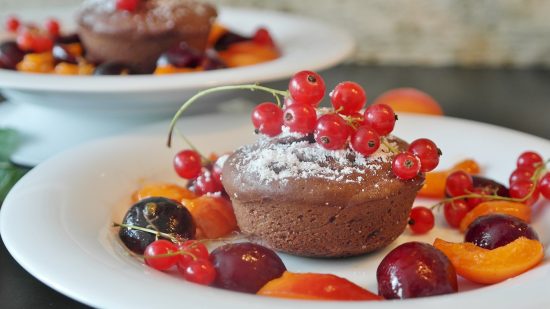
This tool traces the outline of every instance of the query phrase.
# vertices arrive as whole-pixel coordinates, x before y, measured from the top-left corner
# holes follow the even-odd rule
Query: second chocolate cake
[[[255,144],[241,148],[231,155],[224,164],[222,182],[232,201],[240,229],[253,239],[277,250],[300,256],[321,257],[343,257],[363,254],[386,246],[401,234],[406,226],[408,217],[417,192],[422,185],[425,176],[421,175],[411,180],[400,180],[392,172],[393,153],[384,144],[371,156],[365,157],[348,148],[343,150],[327,151],[306,137],[290,134],[284,134],[277,138],[262,138]],[[408,145],[398,138],[388,137],[389,144],[402,152]]]

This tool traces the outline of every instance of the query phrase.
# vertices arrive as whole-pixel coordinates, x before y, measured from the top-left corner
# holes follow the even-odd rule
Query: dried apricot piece
[[[456,270],[457,274],[471,281],[483,284],[490,284],[497,283],[516,276],[525,272],[537,265],[544,258],[544,250],[542,245],[539,241],[521,237],[506,245],[492,250],[485,249],[477,246],[471,243],[451,243],[437,238],[434,242],[434,246],[446,255],[454,266]]]
[[[136,202],[149,197],[163,197],[171,199],[179,202],[185,199],[191,199],[196,198],[195,194],[189,190],[183,187],[179,186],[175,184],[165,183],[153,183],[151,184],[147,184],[138,189],[132,196],[134,202]]]
[[[531,214],[531,208],[525,204],[521,203],[506,201],[488,201],[480,204],[467,213],[460,223],[460,231],[465,232],[470,224],[478,217],[486,215],[495,213],[502,214],[507,214],[516,217],[525,221],[526,222],[530,222]]]
[[[257,293],[259,295],[283,298],[319,300],[383,300],[381,297],[343,278],[330,274],[306,273],[294,273],[285,271],[281,277],[270,281],[261,288]]]

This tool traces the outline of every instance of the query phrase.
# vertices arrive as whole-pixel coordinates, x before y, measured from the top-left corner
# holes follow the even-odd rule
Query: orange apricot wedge
[[[542,245],[539,241],[530,239],[521,237],[504,246],[490,250],[479,247],[471,243],[453,243],[438,239],[435,240],[434,245],[437,249],[441,250],[449,259],[455,268],[457,274],[473,282],[484,284],[494,284],[516,276],[521,274],[536,266],[544,258],[544,250]]]
[[[133,201],[136,202],[149,197],[163,197],[171,199],[179,202],[184,199],[191,199],[196,198],[195,194],[189,190],[183,187],[179,186],[175,184],[167,183],[153,183],[144,185],[135,192],[132,197]]]
[[[459,162],[449,169],[441,171],[428,172],[425,176],[425,181],[423,186],[417,195],[424,197],[435,198],[443,198],[445,195],[445,186],[446,180],[448,175],[455,171],[460,170],[464,171],[469,174],[474,175],[479,174],[480,170],[479,164],[475,161],[471,159],[467,159]]]
[[[194,220],[197,227],[197,234],[204,238],[213,239],[223,237],[236,230],[237,228],[237,221],[231,203],[226,199],[222,197],[204,195],[200,197],[192,200],[183,200],[182,203],[190,212]]]
[[[283,298],[317,300],[345,300],[349,301],[358,300],[383,300],[381,297],[343,278],[330,274],[304,273],[294,273],[286,271],[281,277],[270,281],[261,288],[257,293],[258,295]]]
[[[486,215],[495,213],[500,214],[505,214],[513,216],[518,218],[526,222],[530,222],[531,216],[531,208],[525,204],[516,202],[504,201],[488,201],[481,203],[467,213],[460,223],[459,227],[461,232],[465,232],[470,224],[478,217]]]

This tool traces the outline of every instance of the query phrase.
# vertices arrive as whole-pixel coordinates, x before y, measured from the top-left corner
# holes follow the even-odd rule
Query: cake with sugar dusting
[[[275,138],[262,137],[254,144],[240,148],[227,159],[223,166],[223,184],[232,201],[240,229],[254,239],[277,250],[300,256],[321,257],[342,257],[360,255],[386,246],[401,234],[406,226],[411,207],[424,179],[423,174],[409,180],[403,180],[396,177],[392,171],[392,161],[396,153],[387,147],[400,151],[406,151],[409,144],[393,136],[387,136],[387,144],[382,146],[372,155],[364,156],[348,148],[337,150],[327,150],[320,146],[311,136],[284,132]]]
[[[180,42],[184,42],[191,47],[201,52],[205,50],[210,29],[217,15],[216,9],[211,5],[191,0],[135,0],[133,5],[127,5],[120,8],[117,0],[85,0],[81,6],[77,16],[77,21],[79,28],[79,34],[87,52],[86,58],[93,62],[113,62],[128,65],[135,73],[153,73],[157,60],[162,53]]]

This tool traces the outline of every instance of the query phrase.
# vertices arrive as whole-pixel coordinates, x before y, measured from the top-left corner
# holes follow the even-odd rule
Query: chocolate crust
[[[285,181],[262,182],[256,173],[249,170],[243,163],[248,152],[257,147],[264,147],[257,144],[249,148],[244,148],[237,151],[225,161],[222,180],[225,188],[231,198],[240,230],[252,239],[276,250],[300,256],[317,257],[344,257],[364,254],[386,246],[399,236],[406,227],[409,214],[417,192],[421,188],[424,178],[422,174],[411,180],[403,181],[396,178],[391,171],[391,160],[377,163],[380,167],[377,172],[367,172],[360,175],[350,174],[351,179],[361,176],[361,181],[351,182],[314,177],[306,178],[290,178]],[[407,144],[400,140],[395,140],[400,149],[406,149]]]

